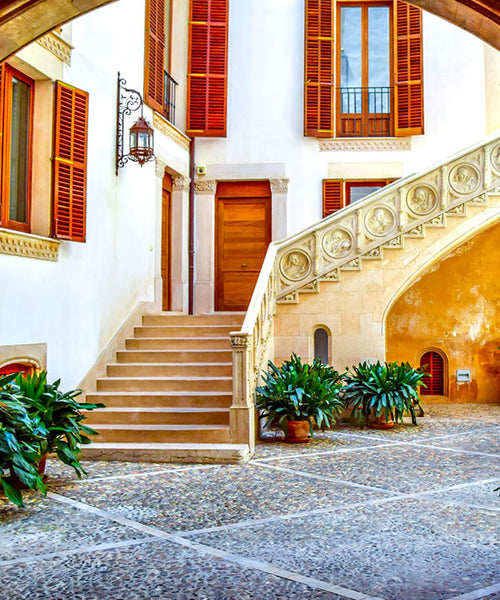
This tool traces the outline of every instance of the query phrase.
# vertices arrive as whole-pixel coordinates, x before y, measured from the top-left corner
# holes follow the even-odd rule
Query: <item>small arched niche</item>
[[[11,362],[7,363],[0,366],[0,376],[11,375],[9,374],[21,372],[26,373],[32,373],[38,368],[37,364],[31,361],[27,360],[18,360]]]
[[[426,370],[430,374],[424,378],[423,382],[427,387],[420,387],[420,394],[426,396],[433,395],[448,396],[448,360],[444,352],[436,348],[428,348],[422,354],[420,360],[420,367],[426,366]]]
[[[330,360],[330,332],[325,326],[321,325],[314,328],[313,337],[313,346],[314,354],[313,352],[314,359],[320,360],[323,364],[329,364]]]

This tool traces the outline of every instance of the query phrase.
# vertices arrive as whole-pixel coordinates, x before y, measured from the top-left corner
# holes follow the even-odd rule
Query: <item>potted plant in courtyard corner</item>
[[[262,416],[266,419],[265,426],[276,426],[282,428],[287,442],[308,442],[313,434],[313,424],[322,430],[334,424],[343,407],[343,402],[339,397],[342,376],[334,369],[316,360],[311,365],[303,362],[293,353],[291,358],[278,367],[269,360],[267,372],[263,374],[263,384],[256,389],[256,407],[262,411]]]
[[[413,425],[417,425],[415,408],[421,409],[420,399],[418,393],[418,388],[423,385],[423,379],[426,374],[424,369],[412,367],[409,363],[401,363],[395,362],[389,363],[375,363],[363,362],[348,371],[345,377],[345,386],[342,391],[342,397],[346,406],[352,408],[351,419],[363,426],[368,425],[375,428],[392,428],[396,422],[403,422],[403,415],[408,412],[411,416]]]
[[[81,422],[87,417],[81,412],[105,407],[103,404],[80,403],[74,399],[82,393],[80,389],[63,392],[59,389],[60,379],[51,384],[47,383],[47,374],[45,370],[39,373],[19,373],[11,387],[12,391],[24,406],[33,426],[42,436],[38,444],[39,460],[39,472],[44,474],[46,455],[54,451],[61,462],[73,467],[79,479],[85,472],[77,456],[81,452],[79,445],[92,443],[88,436],[99,433]]]

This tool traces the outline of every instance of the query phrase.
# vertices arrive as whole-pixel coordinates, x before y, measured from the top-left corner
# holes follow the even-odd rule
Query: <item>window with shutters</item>
[[[86,178],[87,144],[88,96],[86,91],[80,90],[62,82],[56,82],[54,135],[53,178],[53,233],[56,238],[80,242],[84,242],[86,234]]]
[[[349,1],[327,0],[306,0],[305,67],[305,134],[318,137],[384,137],[423,134],[423,99],[421,13],[419,9],[400,0],[355,0]]]
[[[428,374],[423,381],[426,387],[422,386],[420,389],[420,395],[447,395],[446,391],[447,365],[447,360],[445,355],[435,350],[425,351],[420,360],[420,366],[425,367]]]
[[[190,7],[189,35],[188,78],[187,103],[187,123],[186,130],[187,134],[193,137],[225,137],[226,133],[227,62],[228,18],[228,0],[191,0]]]
[[[34,81],[5,63],[0,68],[0,114],[1,150],[1,195],[0,226],[29,233],[30,227],[32,144]]]
[[[392,182],[396,180],[392,179],[360,180],[328,179],[323,181],[323,218],[350,204],[359,200],[373,193]]]
[[[146,103],[165,117],[170,123],[175,124],[175,103],[177,83],[171,75],[171,48],[172,0],[146,0],[146,16],[144,76],[144,98]]]

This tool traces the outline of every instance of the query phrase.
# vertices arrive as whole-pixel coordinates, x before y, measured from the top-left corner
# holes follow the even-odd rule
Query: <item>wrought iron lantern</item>
[[[142,116],[134,123],[130,129],[130,153],[137,161],[141,166],[148,161],[154,156],[154,133],[152,128],[146,120]]]
[[[141,95],[138,91],[125,87],[126,80],[120,77],[120,73],[118,71],[117,96],[117,123],[116,146],[116,174],[118,174],[118,169],[123,166],[130,160],[137,162],[142,166],[146,162],[150,161],[154,159],[154,133],[152,128],[143,115],[143,100]],[[126,116],[139,109],[141,112],[139,119],[131,126],[129,138],[129,154],[124,154],[124,121]]]

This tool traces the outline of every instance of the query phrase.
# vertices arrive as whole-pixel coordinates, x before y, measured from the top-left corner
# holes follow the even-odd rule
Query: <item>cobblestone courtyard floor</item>
[[[308,445],[259,444],[254,460],[242,466],[86,462],[89,477],[81,482],[52,461],[48,464],[49,490],[47,497],[28,496],[24,510],[0,501],[0,600],[103,600],[168,599],[219,600],[326,599],[447,600],[500,599],[500,494],[492,491],[500,485],[500,406],[429,407],[418,428],[404,425],[390,431],[358,430],[345,425],[318,436]]]

